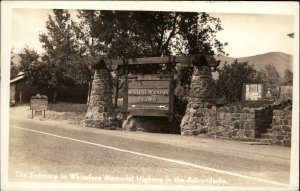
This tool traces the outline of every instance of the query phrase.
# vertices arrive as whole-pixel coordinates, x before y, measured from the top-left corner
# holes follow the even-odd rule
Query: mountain
[[[265,65],[270,64],[274,65],[281,77],[282,76],[283,78],[286,69],[293,71],[293,57],[292,55],[280,52],[270,52],[268,53],[262,54],[246,57],[242,57],[238,58],[228,57],[224,56],[216,57],[216,59],[221,61],[219,68],[222,68],[226,62],[229,64],[233,63],[236,58],[239,62],[248,62],[249,64],[254,66],[254,67],[257,71],[261,70],[265,68]]]

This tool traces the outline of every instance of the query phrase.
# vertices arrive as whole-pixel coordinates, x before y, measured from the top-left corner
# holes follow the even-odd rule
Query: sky
[[[209,14],[214,17],[217,17],[221,19],[221,24],[224,30],[217,34],[217,38],[222,42],[227,42],[228,44],[225,49],[225,52],[229,54],[230,57],[243,57],[266,53],[269,52],[282,52],[290,54],[293,54],[295,40],[286,35],[294,32],[294,18],[292,15],[250,14],[211,13]],[[39,34],[46,31],[45,27],[48,15],[52,13],[50,9],[13,9],[12,14],[12,30],[11,41],[14,48],[14,52],[18,53],[27,45],[28,47],[33,48],[40,53],[43,51],[41,43],[39,41]]]

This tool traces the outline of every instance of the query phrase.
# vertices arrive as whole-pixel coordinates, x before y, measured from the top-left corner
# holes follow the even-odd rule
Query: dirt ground
[[[55,104],[50,104],[48,105],[48,109],[45,114],[45,119],[44,117],[44,113],[34,112],[33,115],[33,120],[48,121],[60,121],[63,123],[74,125],[83,125],[83,121],[86,113],[86,108],[87,108],[86,104],[81,104],[61,103],[57,103]],[[32,112],[30,108],[29,104],[23,104],[21,105],[17,105],[13,107],[10,107],[10,115],[14,116],[17,115],[18,117],[30,119],[32,118]]]

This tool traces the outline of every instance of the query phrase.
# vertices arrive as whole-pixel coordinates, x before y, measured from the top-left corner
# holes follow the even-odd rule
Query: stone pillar
[[[181,135],[196,135],[201,133],[205,133],[207,130],[207,124],[210,122],[206,120],[207,115],[205,114],[209,113],[213,102],[211,92],[210,90],[212,82],[212,77],[211,70],[209,66],[194,66],[193,75],[191,81],[189,98],[185,114],[181,122]]]
[[[110,72],[106,69],[97,69],[96,71],[95,69],[94,79],[92,83],[91,95],[89,101],[87,113],[85,119],[85,126],[98,128],[105,129],[115,129],[117,126],[117,122],[113,107],[112,98],[112,85]]]

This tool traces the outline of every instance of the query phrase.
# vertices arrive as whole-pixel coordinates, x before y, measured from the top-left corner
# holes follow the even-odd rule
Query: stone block
[[[241,121],[237,120],[233,122],[233,127],[236,129],[240,129],[241,127]]]
[[[283,141],[277,140],[276,140],[272,142],[274,143],[272,144],[277,145],[283,145]]]
[[[285,119],[281,121],[281,124],[284,125],[290,125],[290,124],[289,120]]]
[[[247,118],[247,114],[245,113],[240,113],[240,119],[242,120],[246,120]]]
[[[233,113],[240,113],[241,111],[241,106],[233,106]]]
[[[232,136],[233,137],[237,136],[238,129],[237,131],[237,129],[233,129],[230,131]]]
[[[287,116],[292,115],[292,111],[286,110],[282,110],[282,114],[283,116]]]
[[[283,130],[281,125],[272,125],[272,129],[273,133],[275,131],[282,131]]]
[[[193,129],[193,127],[192,123],[187,123],[187,124],[183,126],[184,131],[185,130],[189,130]]]
[[[211,112],[217,112],[218,110],[219,109],[215,106],[212,106],[211,110],[213,111]]]
[[[185,115],[182,119],[183,122],[185,122],[189,120],[189,116],[187,115]]]
[[[291,126],[287,125],[283,125],[282,128],[284,131],[291,132]]]
[[[291,146],[291,140],[283,140],[282,142],[284,146]]]
[[[225,113],[229,113],[230,112],[229,107],[223,107]]]
[[[218,110],[218,112],[222,113],[220,112],[225,112],[223,107],[219,107]]]
[[[205,102],[203,107],[206,108],[211,109],[213,105],[211,103],[207,102]]]
[[[202,126],[201,130],[200,128],[200,133],[207,133],[208,131],[208,127],[206,126]]]
[[[209,117],[208,120],[209,123],[214,123],[215,124],[217,120],[216,117]]]
[[[245,130],[254,130],[255,128],[255,123],[253,122],[244,122],[243,127]]]
[[[239,129],[236,134],[237,137],[245,137],[245,130],[243,129]]]
[[[202,112],[197,111],[195,115],[196,117],[200,117],[204,116]]]
[[[283,114],[282,110],[273,110],[273,116],[282,116]]]
[[[274,137],[278,140],[281,140],[285,137],[282,135],[278,135]]]
[[[283,132],[281,131],[273,131],[273,135],[276,136],[283,136]]]
[[[219,114],[218,112],[218,118],[222,120],[225,118],[225,113],[224,112],[220,112]]]
[[[234,113],[233,112],[232,117],[236,118],[240,118],[240,114],[238,113]]]
[[[196,110],[192,108],[189,110],[189,114],[191,117],[195,116]]]
[[[281,117],[277,116],[274,116],[272,120],[272,124],[275,125],[281,125],[282,123]]]
[[[99,107],[98,105],[98,112],[101,112],[99,113],[105,112],[105,106],[100,105]]]
[[[244,108],[242,108],[241,112],[244,113],[250,113],[250,108],[246,107]]]
[[[203,117],[196,117],[195,120],[196,123],[201,123],[199,124],[203,123]]]
[[[231,117],[231,113],[225,113],[225,119],[229,120],[227,121],[231,120],[232,116]]]
[[[191,108],[196,110],[197,109],[199,108],[199,104],[195,103],[192,103],[191,106]]]
[[[245,136],[248,137],[254,138],[255,136],[255,131],[253,130],[245,130]]]
[[[292,119],[292,115],[288,115],[284,117],[287,119]]]
[[[255,114],[251,113],[248,113],[247,115],[247,119],[255,119]]]

